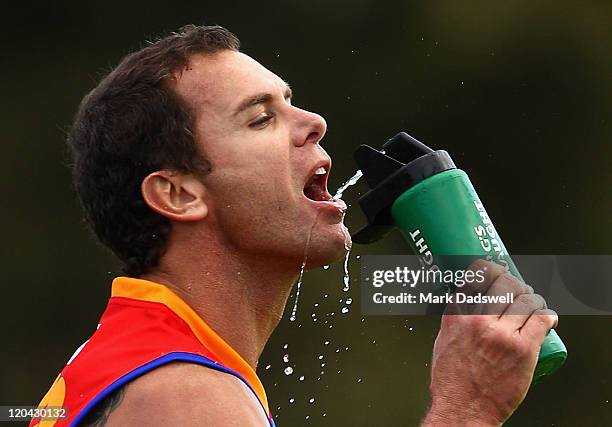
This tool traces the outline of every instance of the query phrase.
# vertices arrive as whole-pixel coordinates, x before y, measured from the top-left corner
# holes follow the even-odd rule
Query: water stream
[[[292,322],[296,320],[296,315],[298,304],[301,286],[304,270],[306,263],[307,256],[306,255],[302,263],[300,271],[298,280],[296,286],[296,294],[294,304],[290,318],[291,323]],[[310,239],[310,234],[309,237]]]
[[[296,294],[294,304],[290,318],[291,323],[296,320],[296,315],[301,287],[302,280],[305,267],[308,257],[308,253],[310,245],[311,236],[315,226],[316,226],[318,219],[320,213],[318,213],[309,231],[306,242],[304,251],[304,255],[303,260],[301,266],[296,288]]]
[[[350,179],[340,186],[333,198],[336,199],[341,199],[345,190],[349,187],[356,184],[363,175],[362,171],[358,169],[354,176],[350,178]]]

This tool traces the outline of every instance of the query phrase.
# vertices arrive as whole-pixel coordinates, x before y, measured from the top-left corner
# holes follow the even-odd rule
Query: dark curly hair
[[[193,119],[188,110],[167,84],[173,74],[185,68],[191,55],[202,53],[209,54],[224,50],[239,51],[239,38],[221,26],[194,26],[190,25],[137,51],[126,56],[82,101],[67,139],[68,146],[72,155],[74,184],[87,220],[99,240],[113,251],[123,264],[123,273],[133,276],[142,275],[157,265],[166,248],[167,239],[171,226],[169,220],[155,212],[147,206],[141,193],[141,183],[148,174],[157,170],[170,169],[179,172],[205,174],[211,170],[211,164],[197,149],[192,131]]]

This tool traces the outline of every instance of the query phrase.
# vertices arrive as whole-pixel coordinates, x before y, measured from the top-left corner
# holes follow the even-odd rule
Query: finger
[[[540,344],[543,342],[545,336],[550,330],[558,325],[558,316],[553,310],[547,309],[535,310],[519,331],[520,335]]]
[[[501,316],[502,314],[511,303],[512,298],[527,292],[527,289],[524,284],[508,272],[504,272],[503,274],[499,275],[487,291],[486,296],[491,297],[498,297],[500,302],[496,303],[485,303],[482,311],[487,314],[494,314]]]
[[[476,277],[483,277],[483,281],[474,280],[459,289],[466,294],[485,294],[489,288],[497,278],[507,270],[500,265],[493,262],[477,259],[467,268],[475,273]]]
[[[505,323],[513,330],[518,330],[523,327],[523,326],[535,311],[539,311],[547,309],[546,303],[543,297],[538,294],[523,293],[515,297],[513,303],[508,305],[506,309],[501,316],[500,321]]]
[[[504,297],[499,299],[500,302],[486,304],[484,312],[488,314],[496,314],[500,317],[512,302],[512,300],[520,295],[533,293],[533,288],[525,284],[508,272],[505,272],[497,277],[487,292],[486,295],[490,297]],[[531,309],[529,314],[534,311]]]

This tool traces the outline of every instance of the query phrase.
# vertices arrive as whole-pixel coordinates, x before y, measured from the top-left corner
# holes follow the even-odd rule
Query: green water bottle
[[[478,258],[494,261],[508,268],[509,272],[522,281],[522,277],[508,253],[466,173],[456,167],[448,153],[443,150],[434,151],[402,131],[386,142],[380,151],[363,144],[355,152],[354,157],[361,170],[370,190],[359,199],[359,203],[368,221],[367,225],[352,237],[355,243],[370,243],[380,239],[396,226],[401,229],[411,249],[427,264],[435,258],[438,266],[444,268],[455,268],[459,266],[439,265],[440,260]],[[567,349],[553,328],[546,337],[541,347],[532,382],[536,383],[557,370],[566,361]]]

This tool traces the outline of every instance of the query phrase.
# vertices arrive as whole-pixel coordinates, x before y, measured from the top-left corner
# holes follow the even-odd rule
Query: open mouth
[[[306,197],[314,201],[328,201],[331,199],[331,195],[328,193],[326,185],[327,185],[328,169],[323,166],[319,166],[315,171],[311,177],[309,178],[304,187],[303,192]]]

